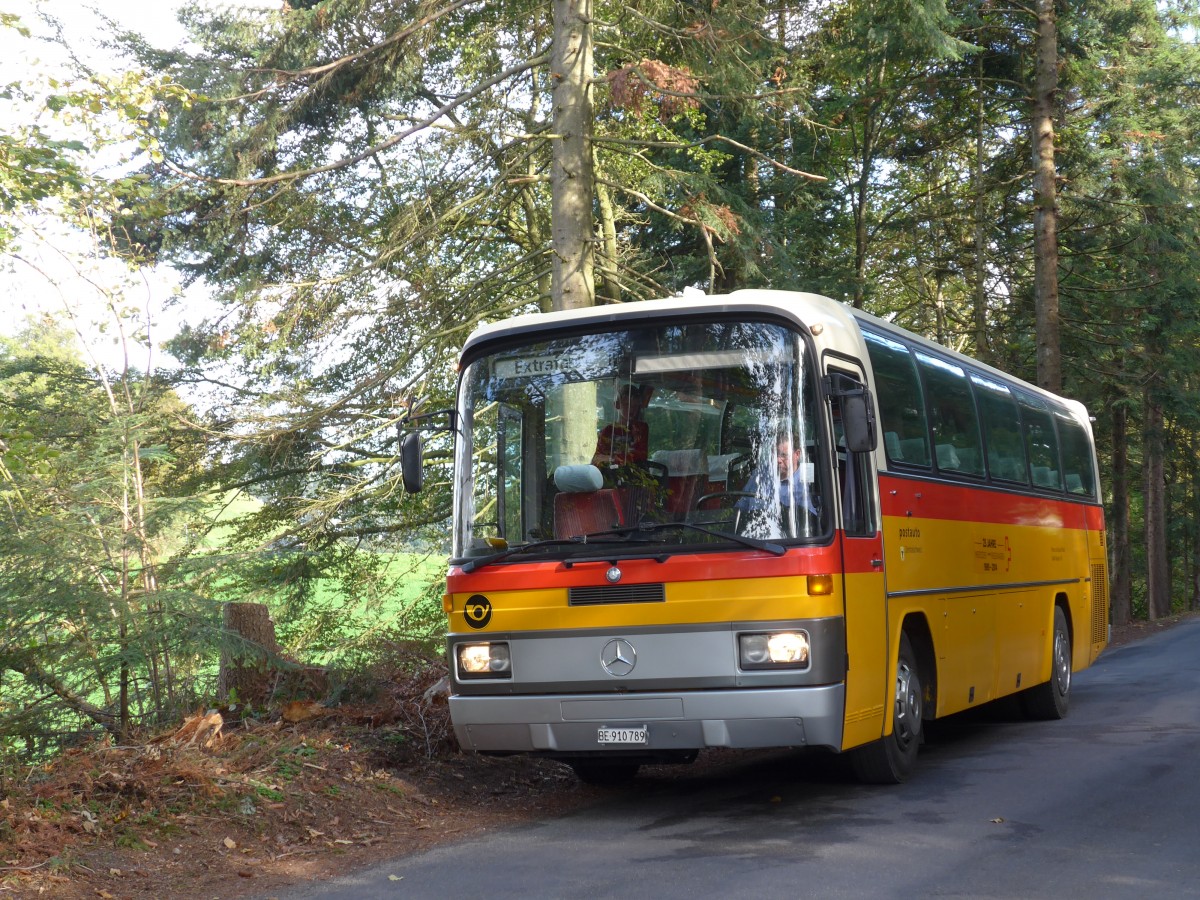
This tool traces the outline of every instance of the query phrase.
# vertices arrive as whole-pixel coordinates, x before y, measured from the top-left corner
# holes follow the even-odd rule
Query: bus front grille
[[[662,583],[654,584],[609,585],[569,588],[568,605],[575,606],[609,604],[665,602],[665,588]]]

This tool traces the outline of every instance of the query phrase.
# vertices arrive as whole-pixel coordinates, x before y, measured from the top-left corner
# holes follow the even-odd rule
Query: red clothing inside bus
[[[592,464],[599,466],[622,465],[637,462],[645,462],[648,458],[649,428],[645,421],[635,421],[628,424],[618,422],[607,425],[600,432]]]

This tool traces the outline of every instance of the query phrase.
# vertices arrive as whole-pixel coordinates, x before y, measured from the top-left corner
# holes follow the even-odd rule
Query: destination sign
[[[496,359],[494,363],[494,373],[498,378],[526,378],[574,372],[577,367],[576,361],[565,355],[543,355],[539,356]]]

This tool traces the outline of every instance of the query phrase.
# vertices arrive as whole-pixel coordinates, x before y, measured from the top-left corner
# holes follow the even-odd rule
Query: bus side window
[[[987,453],[988,470],[993,479],[1025,484],[1029,483],[1028,468],[1016,400],[1007,386],[972,372],[971,381],[983,424]]]
[[[1058,451],[1058,442],[1052,418],[1044,403],[1031,395],[1019,394],[1022,416],[1025,445],[1029,460],[1032,486],[1062,492],[1063,484]]]
[[[495,519],[498,537],[513,542],[527,538],[523,511],[531,501],[524,493],[527,487],[524,475],[524,453],[527,445],[524,416],[520,408],[501,402],[496,409],[497,413],[494,449],[489,448],[488,452],[493,455],[496,471],[497,484]],[[535,523],[530,522],[528,527],[534,527]]]
[[[930,430],[939,470],[946,472],[980,475],[984,473],[983,458],[978,419],[973,398],[965,371],[957,365],[919,351],[916,354],[930,406]]]
[[[863,334],[874,373],[884,447],[889,463],[928,467],[931,461],[927,433],[926,410],[916,368],[908,348],[900,342],[864,330]]]
[[[1090,448],[1090,443],[1084,429],[1074,418],[1062,413],[1057,413],[1055,417],[1060,440],[1065,483],[1067,493],[1094,498],[1096,493],[1096,480]]]
[[[836,451],[835,461],[838,468],[838,483],[841,492],[842,526],[845,533],[851,536],[874,536],[877,530],[873,502],[874,491],[872,478],[873,458],[870,452],[853,453],[846,450],[841,435],[842,410],[840,397],[834,395],[831,400]],[[850,376],[857,382],[858,376]]]

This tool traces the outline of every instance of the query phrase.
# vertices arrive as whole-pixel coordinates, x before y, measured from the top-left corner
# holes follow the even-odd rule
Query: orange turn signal
[[[807,588],[809,596],[825,596],[832,595],[833,591],[833,579],[832,575],[824,574],[826,575],[807,575]]]

